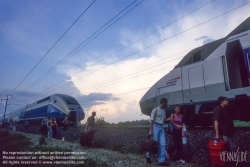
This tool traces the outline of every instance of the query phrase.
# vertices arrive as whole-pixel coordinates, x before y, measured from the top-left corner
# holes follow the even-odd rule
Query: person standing
[[[92,112],[92,116],[90,116],[87,120],[86,127],[85,128],[85,132],[87,132],[88,133],[90,145],[91,145],[92,141],[93,141],[94,135],[95,132],[90,130],[91,128],[95,127],[95,120],[96,112],[94,112],[96,111]]]
[[[52,138],[55,139],[57,128],[57,124],[56,119],[55,117],[52,121],[52,131],[53,133]]]
[[[52,125],[53,121],[51,117],[48,124],[48,138],[50,138],[54,140],[54,138],[52,138],[52,132],[53,134],[52,129]]]
[[[48,127],[49,120],[47,115],[44,116],[46,117],[42,120],[41,127],[42,136],[45,136],[46,137],[48,129],[47,127]]]
[[[233,151],[233,142],[232,137],[234,133],[234,126],[233,121],[230,120],[230,117],[229,117],[227,108],[229,103],[227,98],[222,96],[221,95],[218,99],[219,106],[216,107],[213,113],[214,124],[215,130],[215,138],[218,139],[222,136],[223,140],[228,142],[230,147],[230,150]]]
[[[159,143],[159,153],[158,164],[161,166],[170,166],[168,165],[170,164],[165,162],[165,157],[166,141],[165,132],[163,126],[164,122],[166,121],[166,117],[165,108],[166,107],[168,102],[166,98],[162,98],[160,101],[160,105],[152,110],[150,120],[150,126],[149,135],[154,137],[152,138]],[[146,155],[146,159],[147,163],[152,163],[151,159],[151,155],[150,152],[147,152]]]
[[[27,119],[24,124],[25,128],[25,131],[27,134],[29,126],[29,121]]]
[[[177,151],[176,157],[177,161],[177,162],[184,163],[186,162],[181,158],[182,150],[182,127],[186,125],[185,124],[183,124],[182,114],[181,116],[180,112],[180,107],[178,104],[175,108],[175,113],[174,113],[170,115],[170,119],[172,123],[174,128],[172,136],[173,142],[174,144],[167,149],[165,153],[167,158],[169,157],[169,154],[172,154],[176,149]]]
[[[65,141],[65,136],[68,125],[68,117],[66,116],[62,123],[63,127],[62,132],[62,141]]]

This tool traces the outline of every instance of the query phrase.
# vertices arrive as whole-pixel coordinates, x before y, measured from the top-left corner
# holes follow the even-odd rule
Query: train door
[[[226,55],[227,64],[228,70],[229,83],[230,89],[235,89],[239,88],[248,87],[249,85],[248,71],[246,66],[245,63],[245,58],[242,46],[241,45],[239,40],[235,40],[237,41],[230,42],[227,44]]]

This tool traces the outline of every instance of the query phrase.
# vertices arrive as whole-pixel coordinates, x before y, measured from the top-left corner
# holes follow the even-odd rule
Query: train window
[[[47,101],[50,99],[50,95],[49,97],[42,99],[38,101],[37,100],[37,104]]]
[[[75,104],[79,105],[79,104],[74,98],[68,97],[63,97],[63,98],[67,104]]]
[[[196,62],[201,61],[201,51],[199,51],[193,54],[193,63]]]
[[[217,106],[218,105],[215,101],[214,103],[206,103],[202,104],[199,110],[199,114],[212,113]]]

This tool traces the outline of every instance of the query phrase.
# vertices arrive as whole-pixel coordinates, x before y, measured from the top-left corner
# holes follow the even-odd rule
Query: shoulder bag
[[[167,134],[172,135],[174,132],[174,127],[171,121],[169,122],[168,123]],[[173,115],[173,121],[174,119],[174,113]]]
[[[158,142],[153,140],[152,136],[148,135],[148,137],[140,142],[141,149],[145,151],[153,153],[157,153],[159,145],[159,144]],[[154,122],[157,114],[157,112],[158,108],[156,108],[156,113],[154,118]]]

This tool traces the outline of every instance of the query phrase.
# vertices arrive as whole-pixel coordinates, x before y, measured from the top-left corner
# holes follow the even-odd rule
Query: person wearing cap
[[[233,149],[233,144],[232,137],[234,133],[234,125],[229,116],[228,111],[228,106],[229,102],[227,98],[222,96],[221,95],[218,99],[219,106],[217,106],[214,110],[213,115],[215,131],[215,138],[218,139],[222,136],[223,140],[228,142],[230,147],[231,152]]]

